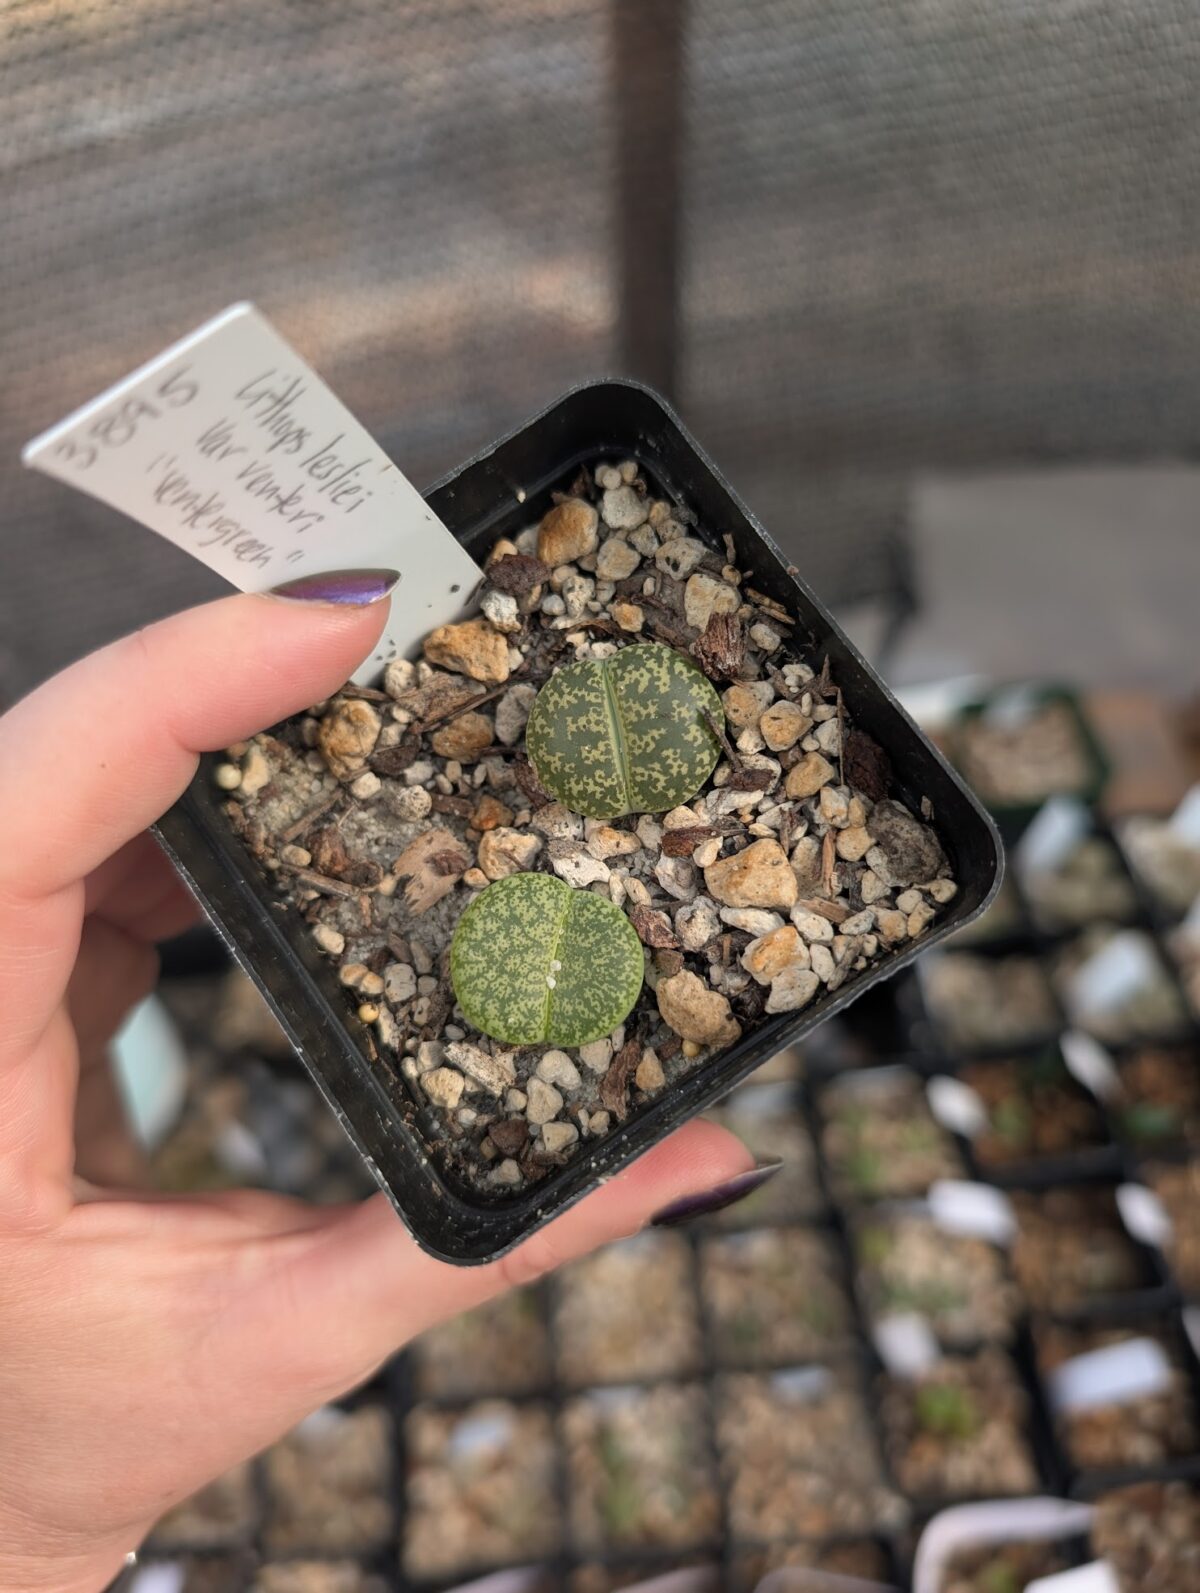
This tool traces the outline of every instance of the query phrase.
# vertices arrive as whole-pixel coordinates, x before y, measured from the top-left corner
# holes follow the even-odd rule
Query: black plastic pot
[[[480,561],[497,537],[527,525],[549,507],[551,489],[565,485],[581,464],[631,456],[642,465],[660,493],[694,508],[707,536],[730,534],[747,581],[799,617],[796,646],[807,659],[828,658],[852,719],[886,749],[895,773],[893,792],[916,812],[927,797],[960,889],[946,914],[918,941],[802,1012],[772,1017],[600,1141],[587,1143],[567,1166],[531,1189],[494,1200],[452,1185],[437,1167],[413,1122],[413,1109],[388,1087],[365,1047],[366,1033],[349,1012],[334,969],[284,909],[228,824],[207,758],[190,788],[156,827],[160,842],[278,1018],[318,1087],[418,1242],[436,1256],[465,1265],[497,1257],[720,1097],[783,1046],[798,1039],[981,912],[999,886],[1002,864],[998,831],[983,807],[902,708],[663,401],[647,388],[627,381],[603,381],[579,387],[443,480],[427,494],[430,506]]]

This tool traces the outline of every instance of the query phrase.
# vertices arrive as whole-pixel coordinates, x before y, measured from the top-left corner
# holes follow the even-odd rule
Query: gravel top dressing
[[[353,686],[229,752],[213,772],[230,822],[317,946],[338,966],[349,1025],[445,1171],[476,1192],[500,1196],[540,1180],[770,1015],[798,1011],[922,936],[958,891],[926,802],[918,815],[894,799],[887,754],[852,722],[825,657],[807,657],[793,617],[734,567],[732,541],[652,491],[632,461],[606,463],[569,481],[540,522],[490,548],[479,616],[431,631],[419,662],[393,661],[379,689]]]

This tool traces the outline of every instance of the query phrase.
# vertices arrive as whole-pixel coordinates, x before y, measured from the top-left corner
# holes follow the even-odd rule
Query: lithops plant
[[[582,660],[557,670],[538,694],[528,721],[525,746],[539,780],[564,806],[596,820],[667,810],[693,798],[715,767],[720,748],[707,719],[723,726],[721,702],[714,688],[691,660],[666,645],[651,643],[627,646],[606,659]]]
[[[608,1035],[628,1014],[642,989],[644,961],[640,940],[626,916],[607,899],[586,890],[575,890],[551,875],[519,872],[492,883],[466,908],[455,930],[451,951],[451,977],[456,999],[467,1021],[484,1033],[511,1045],[544,1044],[575,1047]]]

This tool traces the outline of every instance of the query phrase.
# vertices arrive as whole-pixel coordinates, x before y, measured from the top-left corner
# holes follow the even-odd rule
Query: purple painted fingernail
[[[708,1190],[681,1197],[652,1216],[650,1225],[656,1227],[673,1227],[720,1211],[744,1199],[759,1189],[780,1171],[783,1164],[781,1159],[776,1158],[759,1164],[754,1168]]]
[[[366,606],[382,600],[391,592],[400,580],[400,571],[381,568],[368,568],[330,571],[301,576],[270,589],[270,595],[296,601],[315,602],[348,606]]]

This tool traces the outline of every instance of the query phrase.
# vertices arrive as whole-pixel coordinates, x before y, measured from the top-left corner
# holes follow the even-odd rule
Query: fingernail
[[[650,1225],[656,1227],[671,1227],[724,1210],[756,1192],[780,1171],[783,1164],[781,1159],[776,1158],[759,1164],[754,1168],[708,1190],[681,1197],[662,1209],[651,1218]]]
[[[400,571],[380,568],[328,571],[301,576],[271,588],[269,594],[291,600],[350,606],[366,606],[382,600],[391,592],[400,580]]]

